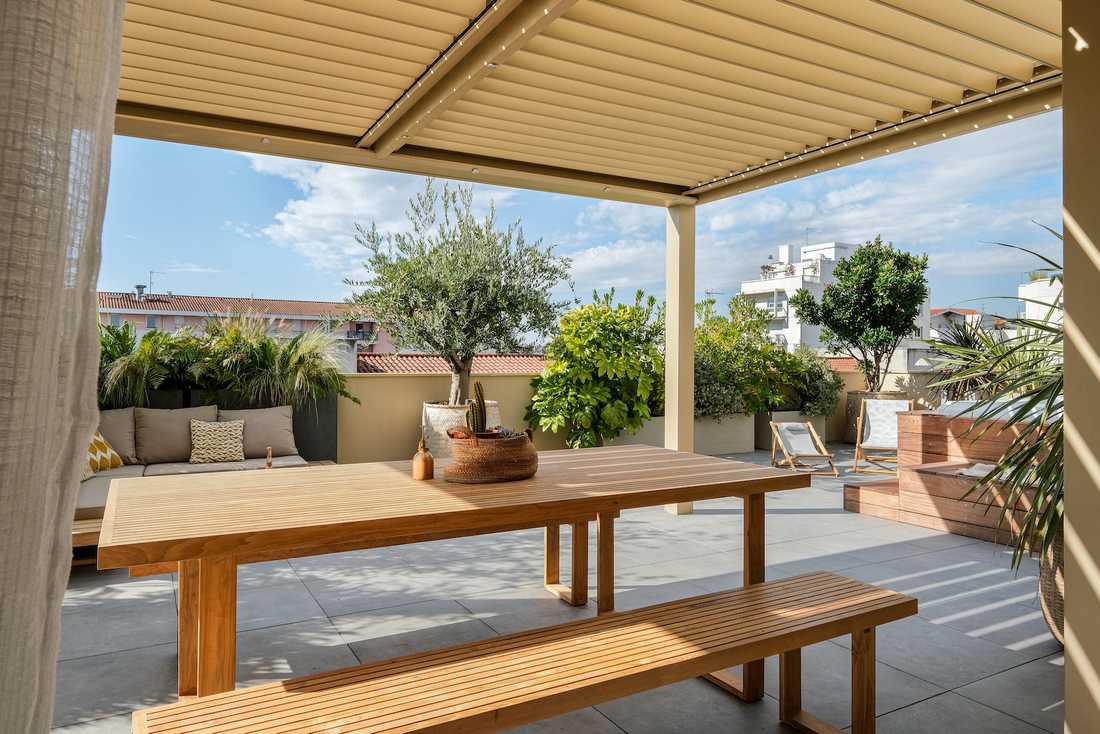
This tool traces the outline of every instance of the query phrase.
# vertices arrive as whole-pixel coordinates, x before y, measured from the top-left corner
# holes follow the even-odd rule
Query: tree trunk
[[[458,372],[452,372],[449,402],[452,405],[459,405],[464,404],[469,395],[470,373],[472,363],[472,359],[461,361]]]

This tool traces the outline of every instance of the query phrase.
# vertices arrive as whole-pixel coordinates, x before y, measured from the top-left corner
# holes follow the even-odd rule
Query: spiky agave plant
[[[1017,333],[991,344],[963,345],[936,344],[951,372],[929,386],[971,385],[977,417],[971,430],[980,435],[994,427],[994,420],[1014,428],[1016,435],[994,468],[969,491],[991,507],[1000,506],[998,524],[1004,526],[1009,512],[1021,507],[1020,538],[1013,555],[1013,567],[1018,567],[1028,550],[1047,550],[1063,524],[1063,418],[1064,414],[1062,296],[1058,297],[1042,319],[1013,318],[1005,320]],[[1019,246],[1003,245],[1034,254],[1060,272],[1060,264]],[[1061,280],[1060,274],[1051,279]]]

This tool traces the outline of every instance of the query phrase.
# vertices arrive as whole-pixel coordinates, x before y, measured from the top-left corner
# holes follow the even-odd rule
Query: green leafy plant
[[[189,328],[172,333],[152,329],[137,340],[131,323],[120,326],[100,325],[101,359],[100,363],[99,402],[103,408],[148,405],[150,390],[165,389],[226,391],[243,404],[305,406],[328,395],[336,394],[358,402],[347,390],[337,357],[338,346],[335,338],[321,330],[309,330],[290,338],[268,335],[273,322],[258,316],[243,315],[210,320],[204,333],[196,336]]]
[[[1040,547],[1045,552],[1061,530],[1064,511],[1063,438],[1064,399],[1063,376],[1063,307],[1060,295],[1054,304],[1043,304],[1048,310],[1043,319],[1013,318],[1005,320],[1016,334],[992,341],[983,340],[976,344],[934,343],[947,374],[932,385],[937,387],[966,386],[968,396],[978,400],[972,411],[978,416],[970,430],[980,436],[988,430],[1001,430],[1001,423],[1012,429],[1015,436],[993,469],[969,491],[992,508],[1000,507],[998,522],[1003,527],[1011,508],[1024,508],[1019,523],[1021,539],[1014,552],[1013,566],[1017,568],[1026,552]],[[1051,280],[1061,280],[1059,263],[1019,246],[999,244],[1036,255],[1058,271]],[[1061,235],[1048,229],[1060,240]]]
[[[820,302],[804,287],[789,300],[800,319],[809,324],[822,326],[822,339],[830,350],[848,355],[856,359],[865,378],[869,392],[882,389],[890,359],[902,339],[914,333],[913,323],[929,293],[926,276],[927,258],[894,249],[891,243],[883,243],[879,235],[874,240],[866,243],[838,262],[834,271],[836,282],[825,287]]]
[[[614,304],[614,290],[603,295],[593,293],[593,302],[568,311],[561,317],[558,335],[550,342],[547,351],[547,365],[542,374],[533,380],[534,393],[525,418],[531,426],[554,432],[565,430],[570,447],[588,447],[600,445],[624,431],[636,432],[651,415],[650,400],[664,376],[663,341],[663,318],[654,298],[638,290],[633,304]]]
[[[799,409],[802,414],[813,416],[823,416],[832,415],[836,410],[843,392],[844,384],[843,378],[829,367],[828,361],[812,349],[801,344],[792,354],[796,365],[796,369],[800,372]]]
[[[782,406],[801,385],[802,377],[792,356],[767,338],[767,315],[746,296],[739,295],[729,299],[727,315],[718,314],[713,298],[697,304],[694,353],[695,369],[695,416],[719,419],[739,413],[751,414],[768,411]]]
[[[566,302],[553,300],[550,292],[569,277],[569,259],[553,255],[553,247],[544,247],[540,241],[526,242],[519,222],[499,230],[493,209],[481,220],[473,214],[473,187],[452,188],[446,183],[440,192],[429,178],[423,191],[410,200],[408,215],[410,232],[381,234],[373,222],[368,230],[358,226],[356,240],[370,252],[364,266],[371,274],[366,280],[348,280],[349,285],[362,289],[353,295],[351,303],[383,325],[398,346],[441,355],[453,373],[448,403],[458,406],[466,400],[473,356],[482,351],[532,351],[534,340],[550,336]]]

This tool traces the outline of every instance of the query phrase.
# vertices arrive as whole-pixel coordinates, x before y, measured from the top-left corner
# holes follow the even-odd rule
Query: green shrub
[[[792,355],[801,373],[799,401],[799,410],[806,415],[817,416],[826,416],[834,413],[839,403],[844,387],[843,378],[829,367],[827,360],[815,351],[803,345],[798,348]]]
[[[634,433],[652,416],[650,401],[659,390],[664,374],[662,314],[653,297],[647,297],[639,290],[632,305],[612,304],[614,291],[602,295],[593,293],[593,302],[568,311],[561,317],[559,332],[547,348],[547,365],[542,374],[533,380],[534,393],[525,418],[531,426],[554,432],[566,430],[568,445],[575,448],[597,446],[627,430]]]

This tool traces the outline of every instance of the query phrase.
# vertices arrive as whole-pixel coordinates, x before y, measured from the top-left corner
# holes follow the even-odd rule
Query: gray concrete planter
[[[466,405],[450,405],[445,403],[423,402],[422,423],[428,448],[435,458],[450,457],[450,441],[446,430],[456,425],[466,425]],[[496,400],[486,400],[488,426],[493,427],[501,424],[499,405]]]

